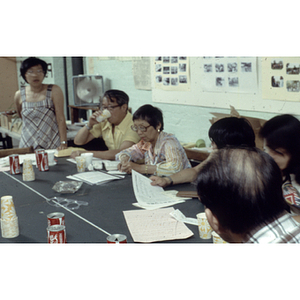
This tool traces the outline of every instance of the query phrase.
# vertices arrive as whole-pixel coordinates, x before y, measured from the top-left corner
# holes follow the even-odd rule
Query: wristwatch
[[[67,144],[67,141],[61,141],[61,144]]]
[[[88,126],[88,124],[86,122],[85,127],[89,130],[93,129],[92,128]]]

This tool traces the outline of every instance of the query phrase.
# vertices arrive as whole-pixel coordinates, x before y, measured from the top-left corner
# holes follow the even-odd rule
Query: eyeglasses
[[[106,109],[110,111],[111,111],[115,108],[120,106],[121,105],[109,106],[111,105],[105,107],[103,106],[100,107],[100,108],[102,111]]]
[[[42,70],[32,71],[34,70],[29,70],[25,73],[29,75],[35,75],[33,74],[39,75],[44,74],[44,71]]]
[[[139,126],[133,125],[132,124],[131,129],[136,132],[139,130],[142,132],[146,132],[149,127],[153,125],[145,126],[147,127],[143,126]]]

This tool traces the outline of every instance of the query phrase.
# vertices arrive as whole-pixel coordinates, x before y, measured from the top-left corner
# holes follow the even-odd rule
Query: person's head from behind
[[[137,109],[133,115],[133,119],[134,125],[132,126],[132,130],[136,131],[141,138],[146,142],[155,142],[159,134],[164,128],[163,115],[162,111],[158,108],[148,104],[146,104]]]
[[[251,125],[247,120],[243,118],[231,117],[227,117],[219,120],[212,124],[209,130],[208,134],[211,141],[213,149],[219,149],[223,148],[227,146],[241,146],[241,145],[249,147],[255,147],[255,134]]]
[[[102,110],[106,109],[110,111],[111,117],[107,120],[111,123],[117,125],[122,122],[122,121],[125,117],[127,113],[129,100],[129,96],[124,92],[120,90],[113,89],[111,90],[107,90],[104,94],[100,102],[101,102],[100,105]]]
[[[287,205],[283,197],[281,186],[282,182],[280,170],[274,160],[267,154],[257,148],[239,148],[225,147],[225,148],[214,151],[202,164],[197,180],[197,191],[200,200],[205,207],[205,211],[209,222],[212,228],[225,240],[229,242],[236,242],[251,230],[262,224],[273,220],[287,209]]]
[[[21,63],[20,72],[22,77],[28,84],[28,78],[25,78],[29,75],[34,74],[43,74],[44,78],[45,77],[47,73],[48,65],[45,61],[35,57],[30,57],[26,59]]]
[[[293,116],[288,114],[276,116],[265,123],[260,131],[260,135],[264,140],[264,150],[275,160],[279,167],[283,172],[283,174],[287,174],[292,173],[296,174],[296,180],[300,182],[300,121]]]

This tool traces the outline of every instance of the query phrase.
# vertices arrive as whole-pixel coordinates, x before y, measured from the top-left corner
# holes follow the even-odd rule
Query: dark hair
[[[251,125],[249,121],[243,118],[231,117],[226,117],[228,118],[223,118],[217,121],[213,124],[211,126],[208,134],[210,138],[214,141],[218,149],[228,146],[241,146],[241,145],[249,147],[255,147],[255,134]]]
[[[281,172],[278,166],[272,158],[266,153],[257,148],[238,148],[227,147],[213,152],[202,164],[197,180],[197,191],[203,205],[210,209],[217,218],[222,228],[227,229],[234,233],[241,234],[247,233],[259,225],[272,221],[281,213],[288,208],[282,193],[282,181]]]
[[[48,65],[45,61],[35,57],[30,57],[26,59],[22,62],[20,69],[20,72],[23,79],[27,82],[25,75],[28,69],[29,69],[34,66],[41,65],[42,68],[44,72],[44,76],[46,76],[47,72]]]
[[[111,101],[112,98],[115,98],[119,106],[126,104],[128,105],[129,101],[129,96],[124,92],[120,90],[112,89],[110,90],[108,90],[104,93],[103,98],[105,97],[109,99]],[[101,102],[102,104],[102,101]]]
[[[133,115],[133,121],[138,119],[147,121],[149,124],[155,128],[159,125],[160,122],[161,126],[160,130],[162,131],[164,128],[163,115],[162,111],[158,108],[148,104],[141,106]]]
[[[286,150],[291,156],[290,162],[285,170],[283,170],[283,175],[295,174],[295,178],[298,183],[300,183],[300,121],[293,116],[288,114],[283,115],[275,116],[264,124],[260,131],[260,136],[266,140],[266,145],[273,150],[278,148],[282,148]]]

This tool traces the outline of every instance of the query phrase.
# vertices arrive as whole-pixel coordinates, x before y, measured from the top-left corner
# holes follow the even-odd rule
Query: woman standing
[[[51,85],[43,84],[43,81],[47,73],[47,63],[39,58],[31,57],[22,62],[20,69],[21,75],[28,84],[28,86],[21,88],[15,95],[14,100],[17,112],[22,119],[22,126],[21,139],[19,145],[20,148],[32,146],[35,149],[41,148],[46,149],[52,149],[56,148],[60,150],[67,148],[67,144],[66,123],[64,115],[64,99],[62,91],[60,87],[56,85]]]
[[[191,167],[190,163],[182,146],[174,135],[163,132],[164,127],[162,111],[151,105],[144,105],[135,112],[133,116],[133,122],[135,124],[131,127],[133,131],[137,132],[141,140],[140,142],[127,149],[122,151],[116,155],[116,160],[120,160],[120,163],[118,167],[120,171],[126,172],[129,174],[134,170],[143,174],[154,174],[158,176],[168,176],[187,168]],[[144,162],[142,164],[138,163],[142,161]]]

